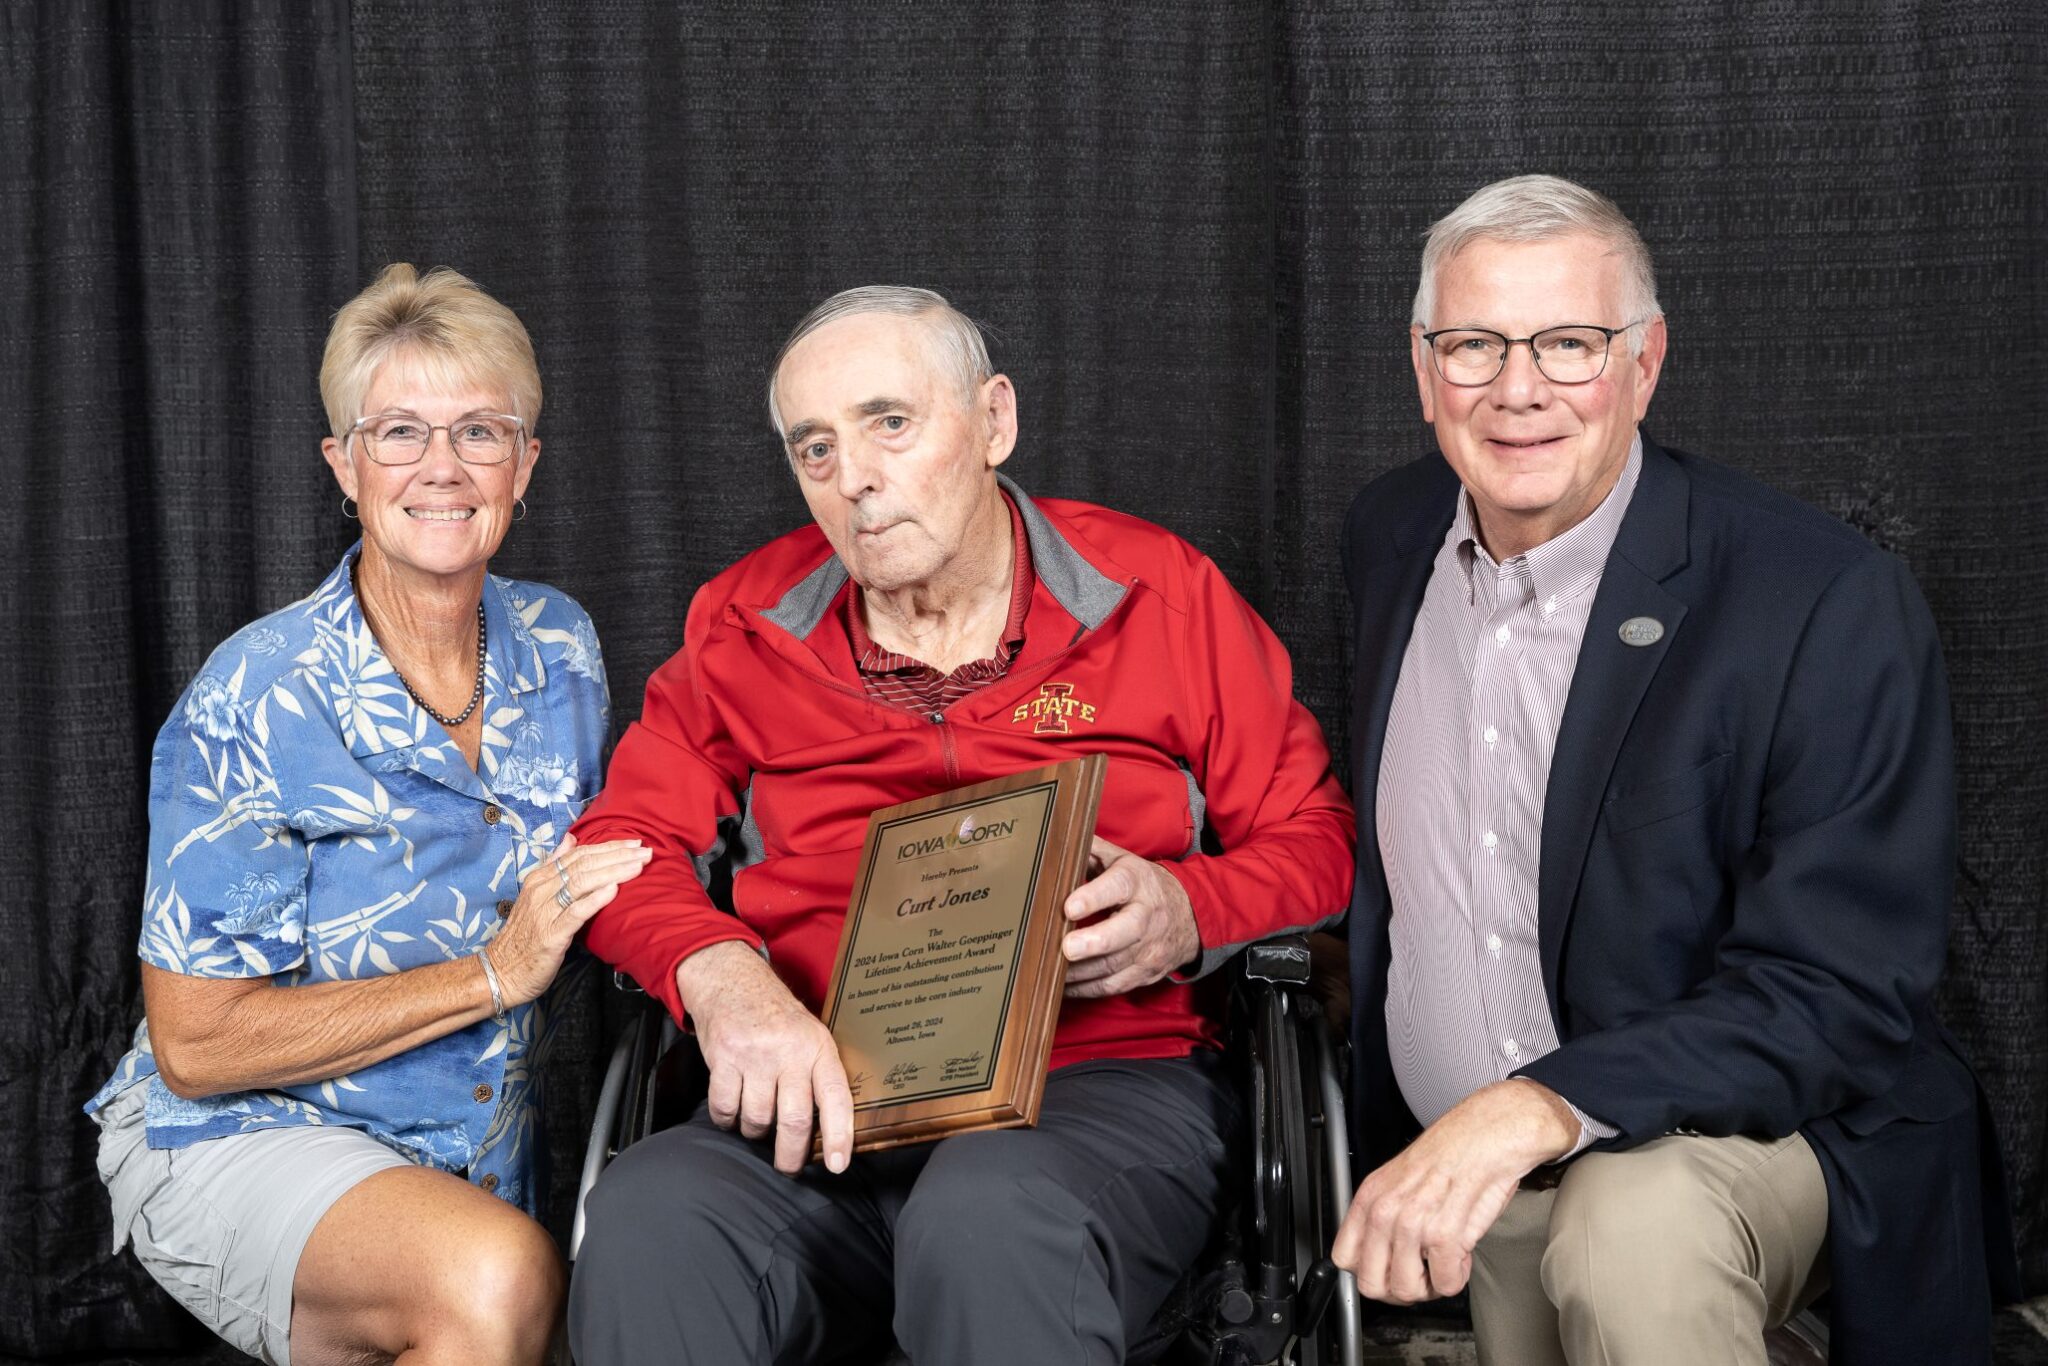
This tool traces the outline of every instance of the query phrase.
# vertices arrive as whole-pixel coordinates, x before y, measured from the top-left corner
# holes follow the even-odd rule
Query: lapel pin
[[[1653,617],[1639,616],[1627,620],[1619,627],[1619,638],[1627,645],[1634,647],[1648,647],[1658,642],[1664,635],[1664,625]]]

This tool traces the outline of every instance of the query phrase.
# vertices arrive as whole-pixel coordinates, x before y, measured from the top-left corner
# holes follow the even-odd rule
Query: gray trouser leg
[[[923,1170],[896,1223],[896,1336],[915,1366],[1093,1363],[1114,1366],[1209,1238],[1221,1197],[1237,1107],[1226,1065],[1209,1056],[1187,1062],[1102,1062],[1077,1065],[1052,1074],[1038,1127],[967,1135],[941,1142]]]
[[[585,1242],[573,1271],[567,1318],[571,1347],[579,1366],[644,1366],[648,1363],[701,1363],[705,1366],[831,1361],[852,1352],[874,1358],[886,1345],[891,1300],[891,1224],[923,1151],[867,1157],[836,1178],[814,1163],[793,1179],[772,1168],[772,1148],[712,1126],[701,1111],[691,1122],[646,1138],[619,1156],[589,1194]]]
[[[569,1294],[569,1340],[580,1366],[641,1366],[645,1363],[823,1363],[876,1357],[891,1327],[916,1366],[1121,1362],[1124,1342],[1137,1334],[1207,1241],[1219,1203],[1238,1109],[1228,1068],[1219,1058],[1184,1061],[1097,1062],[1061,1069],[1050,1077],[1038,1128],[960,1136],[934,1145],[862,1156],[838,1178],[814,1164],[794,1179],[773,1171],[769,1147],[715,1129],[702,1117],[637,1144],[616,1161],[590,1194],[586,1235]]]

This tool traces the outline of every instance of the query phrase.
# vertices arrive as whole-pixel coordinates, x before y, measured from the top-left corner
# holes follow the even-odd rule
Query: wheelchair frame
[[[1360,1306],[1352,1276],[1337,1271],[1326,1253],[1352,1191],[1339,1044],[1308,988],[1310,955],[1305,936],[1295,935],[1250,947],[1235,968],[1239,1015],[1251,1113],[1247,1127],[1252,1170],[1248,1190],[1227,1207],[1216,1260],[1201,1281],[1204,1300],[1171,1322],[1156,1318],[1153,1331],[1132,1347],[1130,1359],[1221,1366],[1360,1366]],[[572,1264],[586,1232],[585,1200],[605,1167],[629,1145],[663,1125],[662,1069],[681,1033],[666,1013],[650,1005],[624,1030],[610,1054],[582,1167],[569,1249]]]
[[[1238,966],[1243,1052],[1253,1110],[1249,1130],[1253,1174],[1249,1196],[1227,1214],[1220,1263],[1210,1271],[1209,1295],[1196,1312],[1174,1325],[1173,1342],[1142,1341],[1137,1358],[1191,1366],[1360,1366],[1362,1359],[1361,1303],[1351,1273],[1334,1273],[1325,1253],[1354,1190],[1345,1117],[1342,1049],[1309,988],[1309,953],[1305,937],[1291,936],[1247,949]],[[573,1264],[585,1233],[585,1199],[605,1167],[623,1149],[660,1126],[659,1069],[681,1033],[663,1010],[649,1007],[624,1030],[610,1054],[583,1163],[569,1248]],[[1830,1337],[1825,1316],[1808,1308],[1771,1336],[1826,1359]],[[621,989],[639,993],[614,975]]]

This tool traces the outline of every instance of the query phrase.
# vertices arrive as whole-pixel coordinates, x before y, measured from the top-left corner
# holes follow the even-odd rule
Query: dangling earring
[[[520,522],[525,521],[529,512],[523,498],[515,498],[515,504],[517,511],[513,521]]]
[[[344,517],[350,520],[359,520],[357,509],[350,507],[354,500],[345,494],[341,504]]]

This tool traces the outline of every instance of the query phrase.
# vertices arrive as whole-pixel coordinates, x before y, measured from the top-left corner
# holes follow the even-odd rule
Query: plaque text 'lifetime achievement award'
[[[919,1142],[966,1130],[1030,1125],[1036,1120],[1064,984],[1062,903],[1085,874],[1107,760],[1094,755],[886,808],[872,815],[823,1016],[834,1036],[854,1094],[856,1151],[868,1151]]]

